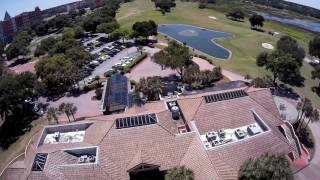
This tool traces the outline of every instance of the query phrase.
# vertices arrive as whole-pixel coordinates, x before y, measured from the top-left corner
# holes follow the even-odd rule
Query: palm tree
[[[304,128],[305,130],[310,122],[312,122],[310,123],[319,122],[320,118],[319,120],[319,113],[317,109],[314,109],[311,113],[311,114],[307,123],[306,122],[306,126]]]
[[[70,117],[70,112],[67,108],[67,104],[63,102],[63,103],[60,104],[58,109],[60,110],[58,111],[65,113],[67,117],[69,122],[71,122]]]
[[[283,155],[278,156],[274,155],[268,156],[270,155],[264,155],[256,159],[250,159],[248,160],[241,166],[239,174],[239,180],[256,179],[272,179],[279,180],[277,179],[293,180],[293,174],[291,169],[289,160]]]
[[[46,116],[49,122],[49,123],[52,122],[53,119],[58,125],[59,123],[58,116],[59,112],[57,108],[51,107],[49,107],[47,113],[47,115]]]
[[[95,82],[96,80],[98,85],[100,82],[100,76],[98,75],[96,75],[94,79],[95,79]]]
[[[194,174],[192,170],[185,167],[186,166],[181,166],[179,167],[175,167],[169,170],[168,171],[166,175],[165,174],[165,179],[168,180],[194,180]]]
[[[75,107],[73,103],[67,103],[65,109],[66,107],[66,109],[72,116],[75,122],[75,120],[76,120],[74,115],[76,114],[77,110],[78,110],[76,106]]]
[[[299,123],[298,126],[298,128],[300,128],[303,122],[303,119],[306,118],[310,117],[311,113],[313,110],[313,106],[311,102],[308,98],[304,98],[301,102],[298,103],[296,108],[298,111],[298,115],[297,119]]]
[[[136,85],[136,90],[139,92],[141,92],[148,97],[149,100],[157,100],[159,99],[159,95],[162,91],[163,82],[161,81],[160,77],[148,77],[147,79],[143,78],[139,80],[139,81]]]

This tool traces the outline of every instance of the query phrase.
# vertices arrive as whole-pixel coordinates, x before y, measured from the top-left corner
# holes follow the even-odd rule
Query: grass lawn
[[[228,20],[223,13],[217,11],[212,9],[199,9],[197,3],[176,1],[177,7],[170,13],[163,16],[160,12],[155,10],[154,4],[149,0],[135,0],[135,1],[123,4],[120,9],[117,15],[117,18],[122,28],[130,29],[135,21],[154,20],[157,24],[166,23],[179,23],[195,25],[219,31],[223,31],[233,33],[234,37],[230,39],[221,39],[217,42],[232,51],[232,57],[230,61],[222,61],[211,57],[214,63],[220,65],[225,69],[244,75],[248,74],[253,77],[263,76],[269,73],[262,68],[257,67],[255,63],[257,54],[263,51],[269,51],[261,47],[262,43],[267,42],[275,45],[278,38],[264,33],[254,31],[250,29],[250,25],[247,19],[244,23]],[[290,26],[286,26],[275,22],[267,21],[265,24],[265,29],[274,31],[289,35],[297,39],[303,47],[307,48],[308,42],[314,35],[313,33]],[[306,63],[305,63],[301,71],[304,76],[307,80],[305,83],[306,86],[302,88],[296,88],[297,91],[313,100],[317,107],[320,108],[320,98],[312,92],[311,93],[310,87],[317,85],[316,81],[311,80],[311,73],[312,67]],[[217,20],[208,19],[208,16],[213,16],[217,18]]]
[[[2,171],[9,162],[22,153],[24,153],[26,145],[27,145],[31,137],[38,131],[43,127],[43,125],[47,123],[47,120],[43,119],[40,119],[33,122],[32,125],[33,126],[30,132],[28,132],[24,135],[22,136],[6,150],[5,151],[1,150],[0,151],[0,172]]]

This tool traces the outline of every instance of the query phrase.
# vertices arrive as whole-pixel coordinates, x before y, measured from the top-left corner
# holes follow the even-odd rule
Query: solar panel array
[[[32,168],[32,171],[43,171],[46,161],[47,157],[48,154],[44,153],[37,153],[34,160]]]
[[[124,110],[128,103],[128,81],[127,77],[120,74],[115,74],[108,79],[107,85],[105,98],[103,108],[108,110],[111,111]]]
[[[130,117],[120,118],[116,119],[116,128],[118,129],[134,127],[148,125],[152,124],[156,124],[158,122],[157,119],[156,114],[145,114],[147,115],[134,116]]]
[[[222,93],[206,96],[204,97],[206,102],[207,103],[211,103],[215,102],[228,100],[247,96],[249,95],[243,90],[237,90],[239,91],[234,91]]]

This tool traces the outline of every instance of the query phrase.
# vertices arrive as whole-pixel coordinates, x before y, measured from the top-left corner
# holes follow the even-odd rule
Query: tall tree
[[[320,36],[317,36],[309,42],[309,54],[316,57],[320,58]]]
[[[165,176],[165,179],[168,180],[194,180],[194,174],[192,170],[185,167],[185,166],[181,166],[179,167],[175,167],[171,169],[170,168]]]
[[[58,108],[59,111],[65,113],[67,117],[69,122],[71,122],[70,119],[70,115],[71,115],[69,110],[65,103],[64,102],[60,104]]]
[[[143,37],[147,40],[149,36],[156,35],[157,35],[157,24],[152,20],[148,20],[150,21],[146,21],[138,22],[134,23],[132,27],[133,33],[135,37]]]
[[[264,17],[261,15],[252,15],[249,19],[250,23],[252,28],[262,28],[264,25]]]
[[[292,57],[292,55],[284,53],[284,52],[276,50],[271,53],[271,54],[266,57],[268,58],[261,58],[261,56],[258,56],[257,63],[258,66],[263,67],[272,72],[273,76],[273,82],[276,86],[276,80],[278,79],[283,82],[291,85],[300,86],[304,80],[300,73],[300,66],[298,62]]]
[[[136,91],[141,92],[148,98],[148,100],[154,101],[152,100],[159,100],[159,95],[162,91],[163,83],[160,78],[161,77],[147,77],[149,78],[144,78],[140,79],[138,83],[136,85]]]
[[[160,9],[162,13],[163,11],[164,15],[166,12],[170,12],[171,10],[171,8],[176,7],[176,5],[175,0],[151,0],[155,3],[155,7]]]
[[[44,86],[46,91],[45,94],[49,96],[52,96],[61,94],[65,92],[70,89],[73,85],[77,84],[81,79],[82,75],[81,76],[81,72],[72,62],[72,60],[63,55],[55,55],[55,56],[48,58],[38,62],[35,67],[37,76],[40,77]]]
[[[286,157],[282,155],[283,156],[269,155],[264,155],[259,158],[255,159],[250,159],[248,160],[241,166],[239,174],[239,179],[242,180],[254,179],[259,180],[257,179],[274,180],[293,180],[293,174],[290,167],[290,163]]]
[[[53,107],[49,107],[47,111],[47,112],[46,116],[49,122],[52,122],[53,120],[58,124],[59,124],[59,120],[58,117],[59,111],[58,109]]]
[[[241,9],[237,8],[232,8],[226,15],[226,17],[231,19],[234,20],[239,21],[243,21],[245,17],[245,14]]]
[[[65,107],[68,112],[70,113],[73,118],[74,121],[76,121],[75,116],[76,112],[77,114],[78,108],[72,103],[67,103]]]
[[[153,55],[153,61],[160,65],[164,68],[170,68],[176,70],[182,78],[182,76],[183,70],[191,64],[192,64],[192,56],[189,51],[189,49],[187,46],[183,45],[180,44],[175,41],[170,41],[168,47],[165,48],[159,52]]]
[[[282,36],[277,42],[277,49],[285,53],[290,54],[293,56],[299,65],[300,66],[302,66],[303,60],[305,56],[305,50],[301,47],[299,45],[297,41],[291,37],[289,36]]]
[[[319,113],[317,109],[313,109],[313,111],[312,111],[308,121],[307,122],[304,128],[305,129],[306,129],[311,121],[311,123],[318,122],[319,122],[320,118],[319,120]]]
[[[313,110],[313,106],[311,100],[307,98],[303,98],[297,105],[296,108],[298,111],[298,115],[297,119],[298,124],[298,128],[300,128],[303,123],[305,118],[309,118],[311,115]]]

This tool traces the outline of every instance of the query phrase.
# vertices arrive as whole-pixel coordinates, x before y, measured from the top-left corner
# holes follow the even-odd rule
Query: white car
[[[100,63],[98,61],[94,60],[89,63],[92,65],[98,66]]]
[[[121,66],[123,64],[121,63],[116,63],[115,66]]]

